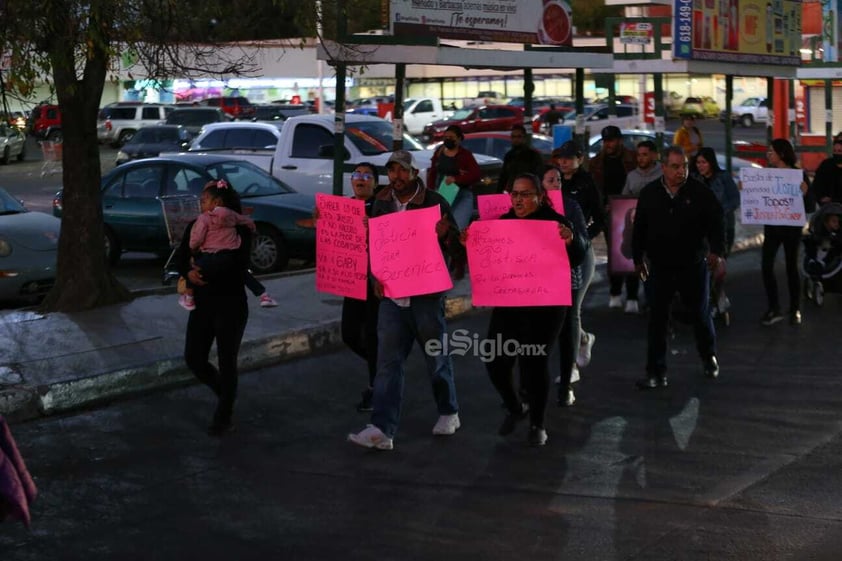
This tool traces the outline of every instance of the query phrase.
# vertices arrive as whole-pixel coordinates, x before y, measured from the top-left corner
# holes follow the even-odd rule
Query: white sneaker
[[[592,349],[595,342],[595,336],[594,334],[583,331],[576,363],[580,367],[585,367],[590,363],[591,359]]]
[[[267,293],[263,293],[259,299],[259,305],[262,307],[275,307],[279,304]]]
[[[578,382],[580,379],[580,374],[578,366],[574,364],[572,369],[571,380],[571,384],[574,383]]]
[[[461,425],[458,414],[445,415],[441,415],[433,428],[432,433],[435,435],[453,435],[460,427]]]
[[[393,439],[388,437],[376,426],[368,424],[364,430],[356,434],[352,433],[348,435],[347,440],[353,443],[366,448],[374,448],[380,450],[393,450]]]
[[[638,301],[636,300],[627,300],[625,304],[625,308],[624,309],[625,313],[632,314],[638,314],[639,310]]]
[[[616,308],[622,308],[623,306],[622,295],[610,295],[609,304],[609,308],[613,309]]]

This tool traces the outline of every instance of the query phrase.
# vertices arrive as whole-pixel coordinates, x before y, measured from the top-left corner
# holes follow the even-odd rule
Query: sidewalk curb
[[[0,413],[13,422],[25,421],[78,409],[118,399],[127,398],[154,390],[170,388],[195,383],[195,379],[186,366],[182,356],[161,359],[142,365],[100,373],[83,378],[60,381],[44,386],[37,386],[22,384],[6,386],[0,390]],[[307,328],[243,342],[239,357],[239,367],[241,374],[336,348],[341,345],[340,320],[335,320]],[[470,295],[450,297],[446,299],[446,315],[450,320],[473,311]]]

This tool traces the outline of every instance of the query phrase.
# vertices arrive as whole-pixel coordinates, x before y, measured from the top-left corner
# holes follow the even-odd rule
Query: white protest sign
[[[780,168],[742,168],[740,172],[741,190],[741,223],[747,224],[803,226],[806,221],[806,216],[800,184],[803,180],[803,171],[798,169]]]

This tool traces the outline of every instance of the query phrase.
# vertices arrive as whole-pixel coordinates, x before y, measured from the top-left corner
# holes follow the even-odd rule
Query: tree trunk
[[[72,49],[65,47],[51,51],[52,65],[56,91],[62,115],[63,153],[62,163],[63,195],[63,210],[58,255],[56,284],[41,303],[40,310],[44,312],[70,312],[90,309],[131,299],[131,294],[113,275],[105,259],[105,238],[101,200],[101,169],[96,127],[98,110],[106,76],[108,58],[104,51],[94,48],[89,51],[82,79],[77,79],[73,64]]]

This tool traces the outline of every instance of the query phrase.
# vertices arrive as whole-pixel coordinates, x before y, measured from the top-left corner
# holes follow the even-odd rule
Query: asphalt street
[[[209,390],[193,385],[64,416],[11,426],[39,489],[30,533],[19,525],[0,525],[0,557],[3,561],[84,560],[252,560],[480,560],[527,559],[616,560],[836,560],[842,551],[842,397],[837,336],[842,299],[829,294],[823,308],[804,306],[804,325],[763,328],[756,322],[765,308],[759,273],[759,252],[753,249],[732,258],[727,286],[733,305],[733,325],[719,330],[720,379],[712,381],[702,378],[690,328],[679,325],[670,349],[670,388],[650,393],[634,391],[632,382],[643,373],[646,318],[608,309],[605,283],[590,293],[584,317],[586,327],[598,335],[592,364],[584,369],[574,408],[548,410],[549,445],[538,449],[526,447],[526,426],[505,439],[495,434],[504,412],[478,357],[454,356],[463,428],[451,438],[430,435],[436,415],[420,352],[414,351],[409,362],[402,421],[391,452],[366,451],[345,442],[346,433],[362,429],[368,417],[353,410],[366,378],[361,360],[342,349],[242,375],[235,417],[237,431],[218,441],[203,432],[214,407]],[[483,335],[488,324],[488,312],[479,312],[449,325]]]

